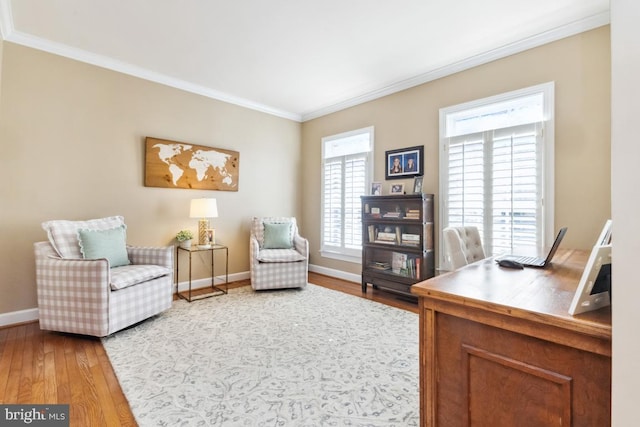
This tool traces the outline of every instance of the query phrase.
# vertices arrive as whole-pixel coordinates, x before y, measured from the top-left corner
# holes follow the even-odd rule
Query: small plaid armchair
[[[309,241],[299,235],[296,220],[292,217],[271,217],[261,218],[253,217],[250,240],[250,266],[251,284],[254,290],[293,288],[303,288],[307,285],[308,277]]]
[[[130,264],[111,268],[107,258],[84,259],[77,244],[77,228],[83,227],[107,229],[115,224],[124,223],[122,217],[111,217],[98,220],[80,221],[51,221],[42,225],[49,234],[50,241],[34,242],[40,329],[103,337],[169,309],[173,300],[173,247],[140,247],[126,246],[126,251]]]

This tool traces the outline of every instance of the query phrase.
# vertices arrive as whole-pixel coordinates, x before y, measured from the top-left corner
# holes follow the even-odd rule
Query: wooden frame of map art
[[[238,191],[239,171],[239,152],[235,151],[161,139],[146,137],[145,142],[145,186],[152,187],[233,191]]]

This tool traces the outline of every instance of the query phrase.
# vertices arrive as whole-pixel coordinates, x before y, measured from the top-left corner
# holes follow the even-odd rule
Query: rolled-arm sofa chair
[[[251,285],[254,290],[291,288],[303,288],[307,285],[308,277],[309,241],[299,235],[296,220],[292,217],[269,217],[261,218],[253,217],[250,238],[250,267]]]
[[[40,329],[103,337],[169,309],[173,299],[173,247],[135,247],[126,245],[126,228],[123,217],[116,216],[85,221],[69,221],[63,220],[49,221],[42,224],[50,240],[34,243]]]

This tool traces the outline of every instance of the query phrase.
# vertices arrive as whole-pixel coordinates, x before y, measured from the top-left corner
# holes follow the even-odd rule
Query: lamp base
[[[208,220],[204,218],[199,220],[199,225],[198,229],[199,233],[199,245],[209,245],[210,243],[208,237],[207,231],[209,228],[209,220]]]

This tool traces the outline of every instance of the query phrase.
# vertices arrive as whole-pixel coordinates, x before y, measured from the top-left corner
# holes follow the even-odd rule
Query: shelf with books
[[[411,220],[421,222],[424,220],[423,216],[424,212],[419,203],[419,199],[407,201],[397,200],[399,198],[408,196],[403,195],[394,195],[390,196],[362,196],[372,199],[363,203],[362,212],[362,218],[367,219],[398,220]],[[421,195],[409,195],[409,197]]]
[[[362,196],[363,251],[362,290],[366,292],[367,284],[395,292],[410,295],[410,285],[434,276],[435,270],[435,257],[433,245],[433,194],[413,194],[415,195]]]

